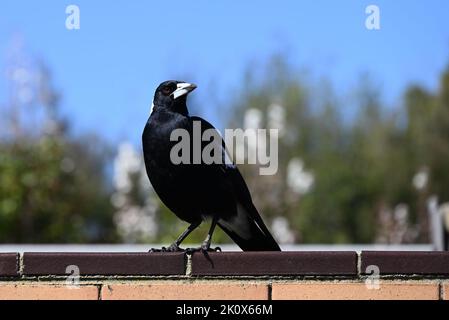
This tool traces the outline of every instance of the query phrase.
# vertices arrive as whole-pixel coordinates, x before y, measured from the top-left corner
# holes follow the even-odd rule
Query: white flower
[[[244,119],[244,129],[257,129],[261,127],[262,123],[262,112],[258,109],[254,108],[250,108],[245,112]]]
[[[138,172],[141,168],[142,164],[142,160],[140,155],[136,152],[134,148],[130,143],[124,142],[119,145],[118,152],[117,156],[114,161],[114,184],[116,189],[120,191],[125,192],[129,191],[132,187],[130,179],[130,174]]]
[[[157,224],[156,219],[157,203],[155,200],[155,194],[146,176],[145,168],[143,160],[141,156],[130,143],[124,142],[119,145],[117,156],[114,161],[114,179],[115,191],[111,197],[111,202],[117,210],[114,216],[114,221],[120,234],[126,242],[135,242],[150,239],[157,233]],[[136,191],[143,196],[144,205],[142,205],[129,195],[130,190]],[[137,184],[132,181],[130,175],[137,175]]]
[[[116,192],[114,192],[111,196],[111,202],[114,207],[118,208],[122,208],[126,203],[126,195],[122,193]]]
[[[409,214],[408,210],[408,206],[405,204],[399,204],[395,207],[393,215],[396,222],[403,224],[407,223],[408,215]]]
[[[127,242],[134,242],[138,240],[143,237],[150,237],[157,232],[157,224],[155,220],[155,210],[152,210],[152,208],[145,207],[131,206],[131,207],[123,209],[117,212],[114,218],[119,232],[125,240]]]
[[[428,170],[427,168],[423,168],[415,174],[412,181],[413,185],[417,190],[421,190],[425,188],[427,186],[429,175]]]
[[[287,184],[290,189],[294,192],[300,194],[305,194],[310,190],[313,185],[314,181],[314,176],[310,173],[304,170],[304,165],[302,160],[298,158],[294,158],[289,161],[287,168]]]
[[[290,228],[289,229],[289,224],[287,219],[283,217],[277,217],[273,220],[272,225],[272,230],[275,238],[281,243],[293,243],[295,239],[294,235]]]
[[[285,111],[284,107],[278,104],[271,104],[268,108],[268,124],[269,128],[277,129],[279,130],[279,134],[281,137],[284,133],[285,125]]]

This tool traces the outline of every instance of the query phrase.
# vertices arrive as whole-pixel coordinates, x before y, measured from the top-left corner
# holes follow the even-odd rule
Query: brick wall
[[[25,253],[21,255],[14,253],[0,253],[0,299],[202,299],[263,299],[427,299],[432,300],[449,299],[449,252],[383,252],[365,251],[360,254],[353,252],[290,252],[274,253],[264,252],[242,253],[233,252],[211,253],[207,257],[198,252],[190,256],[181,253]]]

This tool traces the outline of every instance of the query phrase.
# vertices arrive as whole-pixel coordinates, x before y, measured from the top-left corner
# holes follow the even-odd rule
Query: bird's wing
[[[244,250],[273,251],[280,251],[279,247],[266,226],[252,201],[252,197],[245,181],[236,165],[229,160],[231,158],[223,139],[221,139],[222,161],[221,165],[207,166],[210,170],[220,170],[223,177],[232,187],[237,200],[237,215],[230,219],[221,219],[218,223],[223,230]],[[199,117],[192,116],[190,121],[200,121],[202,131],[209,129],[217,130],[209,122]]]

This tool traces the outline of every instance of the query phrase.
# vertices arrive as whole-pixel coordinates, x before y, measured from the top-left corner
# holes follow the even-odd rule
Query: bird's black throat
[[[154,109],[156,111],[162,110],[165,110],[181,114],[181,115],[188,116],[189,114],[186,102],[187,97],[186,95],[178,98],[174,100],[168,101],[155,102]]]
[[[189,114],[186,103],[187,97],[187,95],[185,95],[180,97],[174,101],[174,111],[179,113],[185,116],[188,116]]]

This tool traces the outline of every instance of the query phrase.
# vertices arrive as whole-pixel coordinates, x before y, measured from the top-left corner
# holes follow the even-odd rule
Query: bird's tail
[[[228,220],[220,219],[217,223],[243,251],[281,251],[279,246],[265,225],[256,208],[253,206],[248,210],[255,210],[255,212],[250,212],[245,208],[238,206],[237,215]]]

